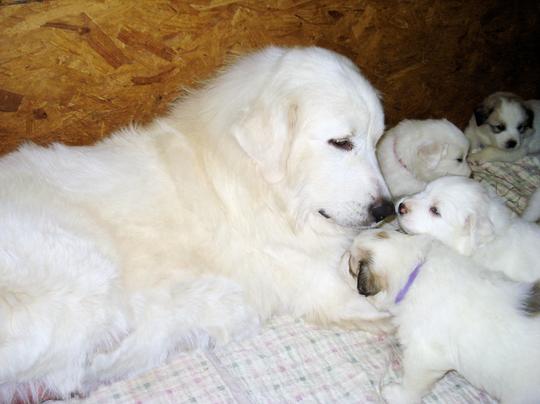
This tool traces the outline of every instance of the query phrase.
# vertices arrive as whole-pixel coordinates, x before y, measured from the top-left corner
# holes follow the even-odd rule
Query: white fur
[[[474,261],[491,269],[503,272],[513,279],[525,281],[533,281],[540,278],[540,227],[536,224],[525,221],[512,212],[496,194],[474,180],[461,177],[449,176],[435,180],[429,184],[424,191],[410,197],[404,198],[396,204],[399,224],[407,232],[413,234],[427,234],[439,240],[463,254],[471,256]],[[440,215],[432,213],[431,208],[436,208]]]
[[[84,394],[98,384],[139,372],[164,361],[177,350],[222,343],[254,332],[259,322],[280,311],[323,324],[332,323],[353,327],[368,327],[384,317],[343,281],[336,268],[357,229],[375,223],[369,208],[389,195],[375,158],[375,145],[383,130],[383,111],[375,91],[347,58],[319,48],[268,48],[240,60],[201,89],[180,100],[167,116],[146,127],[129,127],[91,147],[70,147],[58,144],[45,148],[27,145],[0,160],[0,401],[8,401],[17,389],[34,391],[39,387],[63,398],[76,391]],[[347,138],[355,147],[349,151],[333,146],[328,140]]]
[[[523,219],[532,222],[537,222],[540,218],[540,187],[532,194],[528,202],[527,208],[523,211],[522,217]]]
[[[398,336],[404,352],[403,363],[404,374],[402,383],[383,386],[382,394],[388,403],[419,403],[435,382],[450,370],[456,370],[472,383],[505,403],[531,404],[540,402],[540,316],[525,311],[523,304],[530,295],[533,285],[529,283],[517,283],[495,272],[485,270],[467,257],[460,255],[428,236],[410,236],[397,232],[385,231],[383,239],[379,230],[368,230],[360,234],[355,240],[351,249],[351,265],[354,269],[368,255],[371,259],[362,266],[363,277],[377,277],[383,288],[370,298],[377,307],[393,314]],[[423,262],[417,277],[401,302],[395,303],[395,297],[407,282],[409,275],[419,262]]]
[[[540,100],[523,101],[514,94],[498,92],[487,97],[479,108],[485,116],[486,120],[482,122],[473,114],[464,133],[471,142],[471,153],[468,160],[472,163],[480,163],[488,161],[494,161],[513,162],[526,156],[540,153]],[[534,117],[531,128],[520,129],[521,125],[527,120],[526,108],[533,112]],[[498,125],[504,125],[504,130],[497,133],[493,132]],[[515,141],[515,147],[510,149],[507,145],[507,141]]]
[[[383,175],[394,198],[415,193],[423,189],[430,180],[446,175],[458,175],[469,176],[471,172],[466,159],[469,147],[468,140],[460,130],[450,122],[444,119],[438,120],[430,119],[428,120],[404,120],[384,134],[377,146],[377,154]]]

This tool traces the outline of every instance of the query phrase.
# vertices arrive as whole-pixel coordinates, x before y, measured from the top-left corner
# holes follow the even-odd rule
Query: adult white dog
[[[498,196],[476,181],[463,177],[449,176],[437,179],[430,183],[423,192],[402,199],[396,204],[399,224],[406,232],[414,234],[427,234],[439,240],[463,254],[469,255],[478,263],[491,269],[503,272],[513,279],[524,281],[534,281],[540,279],[540,226],[520,218],[508,208]]]
[[[433,384],[449,370],[455,369],[476,386],[484,389],[504,403],[529,404],[538,403],[540,398],[540,347],[538,343],[540,332],[540,283],[518,283],[476,264],[469,258],[461,255],[428,236],[411,236],[395,231],[368,230],[361,233],[354,241],[345,270],[351,274],[350,281],[358,286],[359,293],[370,296],[372,303],[382,310],[387,310],[394,315],[393,321],[398,329],[398,337],[404,349],[403,366],[403,384],[384,386],[382,393],[388,403],[420,403],[422,396],[428,393]]]
[[[383,130],[383,112],[376,92],[349,59],[319,48],[269,48],[239,60],[216,79],[179,102],[167,116],[146,127],[130,127],[91,147],[68,147],[58,144],[43,148],[28,144],[0,161],[0,401],[45,390],[63,398],[75,391],[85,393],[98,383],[129,375],[164,361],[175,350],[236,337],[256,329],[258,322],[280,311],[323,324],[333,323],[351,327],[369,327],[386,316],[376,311],[342,280],[336,267],[358,229],[369,226],[393,211],[375,156],[375,145]]]

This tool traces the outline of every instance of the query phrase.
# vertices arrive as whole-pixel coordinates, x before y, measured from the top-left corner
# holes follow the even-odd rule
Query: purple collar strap
[[[414,282],[424,262],[419,262],[410,274],[406,283],[403,287],[398,293],[395,299],[394,303],[397,304],[401,302],[404,299],[410,288]]]

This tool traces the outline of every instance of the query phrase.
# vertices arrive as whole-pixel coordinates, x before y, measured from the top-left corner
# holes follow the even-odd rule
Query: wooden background
[[[451,0],[413,1],[363,0],[278,0],[274,1],[192,0],[126,0],[86,1],[68,0],[48,1],[0,0],[0,153],[9,151],[27,139],[44,145],[56,140],[72,144],[89,144],[131,121],[144,122],[165,111],[169,102],[177,97],[183,87],[192,86],[209,77],[232,56],[267,45],[318,45],[335,50],[352,58],[381,92],[389,126],[405,118],[446,117],[463,128],[476,104],[486,95],[497,90],[514,91],[526,98],[539,97],[539,27],[540,1]]]

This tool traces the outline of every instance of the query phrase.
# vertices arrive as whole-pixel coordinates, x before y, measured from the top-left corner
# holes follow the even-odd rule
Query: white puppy
[[[320,48],[269,48],[243,58],[211,82],[178,102],[167,116],[146,127],[130,127],[91,147],[69,147],[58,144],[43,148],[28,144],[0,161],[0,401],[8,401],[16,394],[35,394],[44,389],[62,398],[75,391],[85,393],[100,383],[137,373],[166,360],[176,350],[237,338],[255,330],[259,321],[281,311],[319,323],[364,328],[385,317],[349,288],[337,271],[339,260],[359,228],[370,226],[394,210],[375,156],[375,146],[383,130],[383,111],[376,92],[349,59]]]
[[[369,230],[360,233],[353,244],[349,261],[349,271],[361,294],[372,297],[374,305],[393,314],[399,340],[404,349],[403,366],[404,372],[402,385],[391,384],[383,388],[382,394],[389,403],[419,403],[435,382],[450,370],[456,370],[476,386],[483,389],[504,403],[531,404],[540,402],[540,283],[517,283],[495,272],[485,270],[467,257],[460,255],[428,236],[410,236],[397,232]]]
[[[515,280],[529,281],[540,280],[540,227],[520,218],[506,206],[498,196],[480,183],[464,177],[450,176],[435,180],[429,184],[424,191],[412,196],[401,199],[396,205],[399,224],[406,232],[414,234],[427,234],[439,240],[463,254],[469,255],[478,263],[484,265],[490,269],[503,272]]]
[[[480,106],[476,108],[464,133],[470,139],[472,153],[469,157],[470,161],[476,163],[491,161],[501,161],[512,162],[531,154],[536,154],[540,152],[540,100],[534,100],[524,101],[515,94],[503,92],[496,92],[487,97]]]
[[[436,178],[446,175],[458,175],[469,176],[471,172],[466,159],[469,147],[469,143],[465,136],[455,125],[444,119],[440,120],[432,119],[428,120],[404,120],[384,134],[377,146],[377,155],[383,175],[394,198],[418,192],[423,189],[428,182]]]

